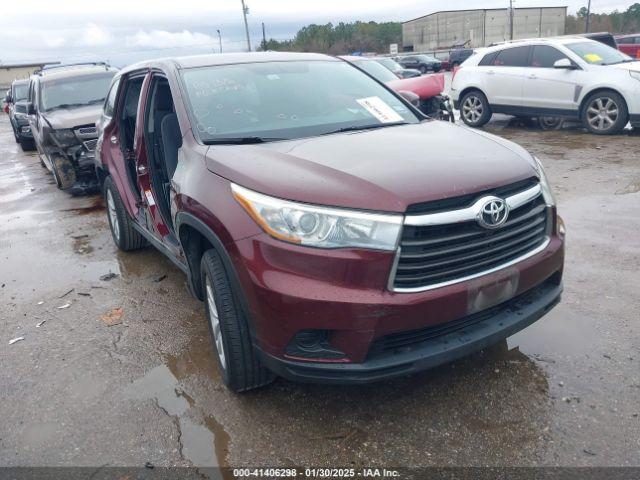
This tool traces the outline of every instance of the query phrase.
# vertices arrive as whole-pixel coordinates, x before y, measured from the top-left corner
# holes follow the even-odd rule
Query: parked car
[[[445,79],[442,73],[426,75],[408,79],[399,79],[388,70],[380,65],[375,59],[369,57],[353,56],[341,56],[340,58],[351,63],[402,95],[424,114],[438,119],[454,121],[454,116],[449,97],[443,94],[445,86]],[[414,93],[415,97],[410,99],[406,94],[408,92]]]
[[[29,80],[17,80],[12,83],[10,90],[7,93],[5,101],[8,107],[8,111],[10,122],[16,142],[19,143],[23,151],[30,151],[35,149],[33,137],[29,123],[27,113],[27,105],[26,100]]]
[[[454,69],[458,67],[464,63],[467,59],[473,55],[474,51],[473,49],[465,48],[461,48],[459,49],[455,49],[450,52],[448,63],[449,69]]]
[[[364,383],[407,374],[447,362],[499,341],[536,321],[559,301],[562,288],[564,230],[540,162],[526,150],[504,139],[447,123],[422,118],[399,96],[346,61],[318,54],[270,52],[210,55],[147,61],[124,68],[114,79],[100,123],[100,170],[113,240],[121,250],[131,251],[152,243],[185,272],[191,292],[204,303],[216,356],[225,384],[239,392],[269,383],[276,374],[295,380],[334,383]]]
[[[607,32],[592,32],[580,34],[578,35],[591,40],[597,41],[617,50],[618,48],[617,42],[615,38],[611,33]]]
[[[117,70],[105,64],[80,64],[51,67],[31,76],[28,93],[28,106],[29,122],[42,165],[51,171],[59,189],[68,190],[73,193],[81,193],[96,186],[94,156],[97,139],[96,122],[99,118],[110,83]]]
[[[371,57],[371,58],[385,67],[397,76],[397,77],[402,79],[409,78],[419,77],[421,74],[420,70],[403,68],[400,64],[391,58],[387,57]]]
[[[616,39],[618,45],[618,49],[628,55],[636,59],[640,59],[640,33],[635,34],[619,36]]]
[[[451,89],[455,107],[461,109],[461,117],[468,126],[477,127],[487,124],[494,112],[532,117],[549,116],[567,118],[581,121],[590,132],[597,134],[614,134],[619,132],[630,122],[635,127],[640,126],[640,63],[621,52],[598,42],[577,36],[512,42],[483,50],[467,60],[454,76]]]
[[[423,74],[430,72],[439,72],[442,67],[441,61],[431,56],[420,54],[419,55],[415,55],[400,57],[398,61],[403,68],[414,69],[419,70]]]

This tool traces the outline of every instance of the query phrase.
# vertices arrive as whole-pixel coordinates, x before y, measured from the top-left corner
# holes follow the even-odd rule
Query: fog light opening
[[[341,359],[345,358],[345,353],[330,344],[330,330],[313,329],[315,330],[303,330],[297,333],[288,345],[285,352],[287,356],[299,359],[314,360],[321,361]]]

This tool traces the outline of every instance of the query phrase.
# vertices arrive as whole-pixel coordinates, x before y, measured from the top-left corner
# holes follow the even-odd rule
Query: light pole
[[[248,24],[247,20],[248,8],[245,4],[245,0],[241,0],[243,12],[244,21],[246,37],[248,51],[251,52],[251,46],[249,33]]]
[[[510,40],[514,40],[514,17],[513,4],[513,0],[510,0],[509,16],[510,20]]]
[[[588,3],[586,19],[585,32],[588,33],[590,32],[590,16],[591,0],[589,0]]]
[[[222,44],[221,33],[220,29],[217,29],[217,31],[219,39],[219,53],[222,53]]]

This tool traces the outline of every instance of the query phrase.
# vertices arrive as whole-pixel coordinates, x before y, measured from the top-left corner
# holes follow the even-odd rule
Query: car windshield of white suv
[[[291,61],[241,64],[203,67],[184,70],[182,75],[195,129],[204,143],[255,143],[385,127],[409,123],[420,123],[419,119],[403,101],[383,86],[348,63],[339,61]]]
[[[13,86],[13,88],[12,99],[14,103],[20,101],[27,99],[28,84],[18,84]]]
[[[589,41],[591,42],[571,43],[565,46],[579,56],[585,61],[590,64],[597,65],[612,65],[621,63],[632,62],[634,59],[620,51],[598,42]]]
[[[108,91],[112,79],[115,73],[109,72],[109,73],[97,75],[88,75],[77,77],[49,80],[42,82],[40,105],[42,110],[46,112],[58,109],[74,108],[91,105],[102,104]]]

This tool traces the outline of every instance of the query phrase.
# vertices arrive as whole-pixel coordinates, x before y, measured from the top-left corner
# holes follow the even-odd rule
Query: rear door
[[[564,59],[570,60],[568,56],[558,49],[549,45],[534,45],[532,49],[530,61],[525,73],[523,95],[523,106],[541,110],[537,113],[552,115],[556,114],[565,115],[577,115],[578,106],[577,102],[580,92],[580,81],[586,72],[579,70],[558,69],[554,68],[554,63],[559,60]]]
[[[484,90],[490,104],[514,108],[518,108],[522,106],[522,102],[525,68],[528,63],[530,52],[530,46],[519,46],[517,47],[510,47],[500,51],[492,59],[489,65],[484,66],[480,69],[484,73],[483,84]]]

